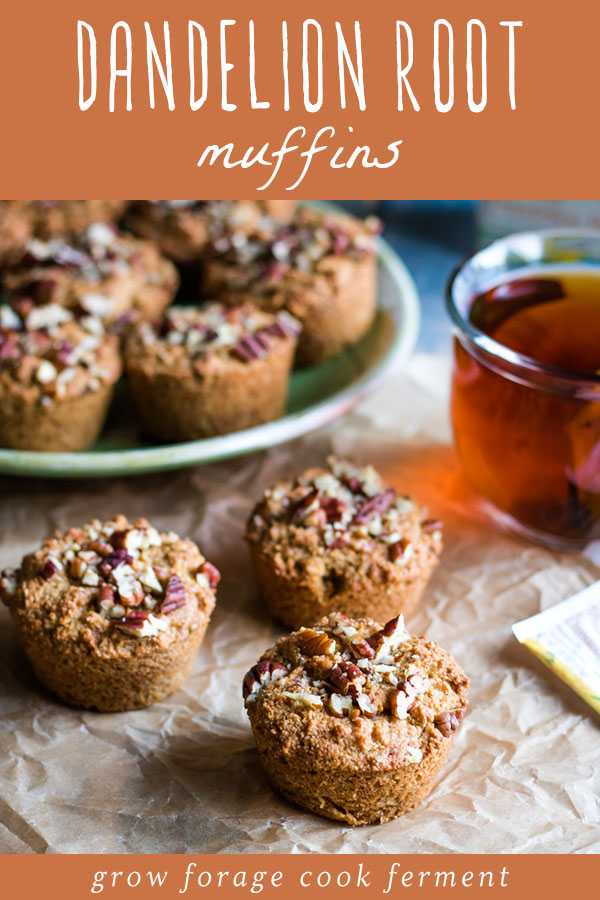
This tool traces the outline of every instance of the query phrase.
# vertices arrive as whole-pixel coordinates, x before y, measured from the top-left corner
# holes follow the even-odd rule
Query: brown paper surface
[[[598,569],[581,555],[549,552],[493,530],[485,521],[467,487],[450,444],[447,408],[448,361],[421,354],[351,414],[323,432],[255,456],[168,474],[89,482],[0,480],[0,566],[13,565],[53,529],[121,512],[193,538],[224,574],[216,610],[192,676],[179,694],[149,709],[121,714],[102,714],[70,710],[39,689],[20,650],[6,610],[0,611],[0,846],[3,852],[553,852],[600,852],[600,721],[590,708],[521,647],[511,634],[510,625],[560,601],[598,578]],[[301,812],[273,794],[261,769],[241,699],[241,677],[279,633],[260,608],[242,538],[243,524],[257,495],[273,480],[320,461],[331,451],[374,463],[392,484],[416,497],[445,522],[445,553],[410,630],[430,636],[455,654],[472,679],[470,709],[432,795],[416,810],[390,824],[353,829]]]

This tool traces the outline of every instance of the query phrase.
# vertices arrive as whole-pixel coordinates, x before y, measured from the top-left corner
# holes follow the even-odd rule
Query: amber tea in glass
[[[475,264],[465,280],[459,272],[450,286],[449,305],[455,322],[454,361],[451,408],[456,447],[466,473],[480,494],[490,502],[495,517],[514,530],[554,547],[578,547],[600,535],[600,265],[592,253],[565,252],[576,239],[572,233],[562,245],[558,235],[517,235],[496,243],[494,265],[482,266],[475,256],[461,271]],[[529,237],[529,251],[509,245]],[[596,241],[600,255],[600,235],[585,234],[588,242]],[[538,249],[549,251],[550,259],[532,251],[537,243]]]

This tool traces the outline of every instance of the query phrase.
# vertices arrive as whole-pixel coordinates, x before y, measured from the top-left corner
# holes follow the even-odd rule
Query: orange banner
[[[574,884],[595,885],[598,877],[598,856],[409,855],[404,856],[258,855],[227,855],[205,856],[174,855],[7,856],[3,857],[0,868],[4,896],[43,896],[49,900],[81,900],[83,896],[98,895],[111,900],[152,897],[156,900],[178,900],[182,898],[221,897],[225,900],[247,896],[298,898],[335,895],[343,898],[416,896],[425,900],[450,892],[453,896],[500,895],[507,900],[525,900],[534,894],[551,900],[571,895]]]
[[[105,0],[101,5],[64,0],[59,4],[5,4],[0,40],[0,78],[2,102],[1,196],[12,198],[170,196],[234,197],[251,195],[286,196],[429,198],[509,196],[587,198],[598,184],[595,131],[599,5],[580,0],[557,9],[540,0],[433,0],[427,3],[365,3],[360,0],[274,4],[265,0],[228,0],[210,5],[184,0],[176,4]]]

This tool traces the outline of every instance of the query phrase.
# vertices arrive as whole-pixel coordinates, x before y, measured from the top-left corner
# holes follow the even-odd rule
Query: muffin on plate
[[[171,533],[160,533],[143,518],[131,523],[122,515],[106,523],[95,520],[44,541],[39,549],[24,558],[18,571],[5,570],[0,581],[0,596],[8,606],[21,641],[37,677],[44,686],[69,705],[105,711],[129,710],[147,706],[174,693],[189,675],[215,603],[215,589],[220,577],[215,567],[205,560],[195,543]]]
[[[126,345],[125,363],[130,391],[146,431],[160,440],[170,442],[193,440],[245,429],[273,420],[283,414],[291,369],[299,328],[298,323],[284,311],[274,314],[266,313],[249,304],[231,309],[212,302],[201,308],[171,307],[159,323],[140,325],[131,335]]]
[[[38,237],[44,239],[68,234],[84,230],[95,222],[114,222],[122,214],[126,205],[125,201],[89,200],[0,200],[0,260],[14,250],[22,247],[30,237]]]
[[[353,825],[386,822],[413,809],[429,794],[467,707],[468,679],[454,658],[433,642],[407,633],[400,615],[382,626],[369,618],[352,619],[335,612],[312,627],[302,629],[280,639],[243,678],[243,696],[261,761],[274,787],[287,798],[310,812]]]
[[[345,347],[358,341],[368,330],[374,318],[376,306],[376,259],[374,249],[374,234],[379,228],[373,221],[363,222],[350,217],[322,213],[301,207],[293,220],[270,235],[251,233],[225,233],[212,241],[211,250],[204,270],[203,287],[205,293],[228,303],[238,304],[243,300],[251,300],[270,312],[285,309],[301,322],[303,329],[299,340],[296,363],[301,366],[317,364],[341,352]]]
[[[338,611],[353,617],[369,616],[383,621],[399,611],[408,617],[415,611],[424,589],[437,563],[442,547],[441,523],[428,518],[426,510],[385,484],[372,466],[358,467],[346,461],[330,458],[327,469],[312,468],[295,478],[280,482],[267,490],[252,512],[247,525],[246,537],[261,594],[271,614],[292,627],[309,624],[327,613]]]
[[[9,264],[14,258],[18,258],[24,246],[33,233],[32,221],[25,207],[26,201],[11,201],[1,200],[0,205],[0,267]]]
[[[277,226],[290,220],[296,207],[296,201],[289,200],[212,200],[188,200],[134,201],[128,209],[125,220],[126,227],[139,236],[156,241],[164,254],[180,264],[198,263],[210,242],[217,239],[225,232],[234,234],[257,230],[272,233]]]
[[[52,303],[70,309],[79,317],[91,316],[106,322],[131,318],[151,318],[159,316],[172,299],[178,286],[178,275],[172,263],[162,257],[154,245],[119,232],[106,223],[94,223],[86,230],[70,237],[42,240],[35,238],[28,241],[20,258],[4,269],[1,287],[7,299],[15,305],[41,305]]]
[[[85,449],[95,441],[103,426],[116,382],[121,374],[121,362],[117,337],[104,333],[102,324],[94,320],[92,331],[86,329],[85,322],[78,323],[64,307],[53,305],[31,309],[27,315],[20,316],[7,304],[0,307],[0,446],[14,449],[44,451],[73,451]]]

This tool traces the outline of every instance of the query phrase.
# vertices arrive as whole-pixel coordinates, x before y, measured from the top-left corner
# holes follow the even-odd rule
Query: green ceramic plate
[[[419,304],[415,286],[405,267],[388,244],[381,237],[378,241],[378,313],[369,333],[358,343],[324,364],[293,373],[286,412],[283,418],[261,426],[227,435],[196,441],[160,446],[145,443],[136,425],[136,419],[124,387],[118,391],[103,435],[93,447],[84,452],[64,453],[0,450],[0,473],[29,476],[62,477],[82,477],[133,474],[172,469],[229,458],[280,444],[316,429],[343,415],[377,384],[390,368],[409,356],[416,342],[419,324]]]

